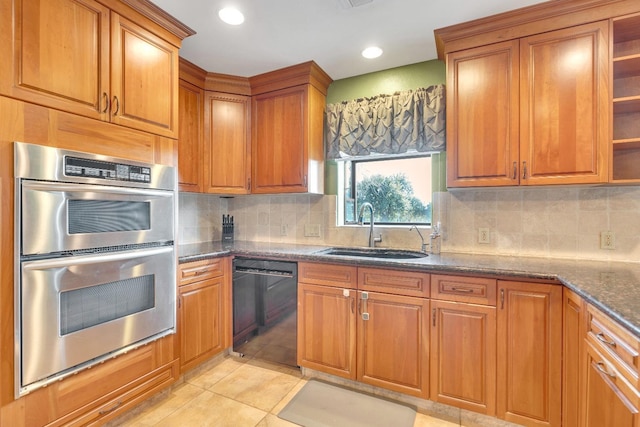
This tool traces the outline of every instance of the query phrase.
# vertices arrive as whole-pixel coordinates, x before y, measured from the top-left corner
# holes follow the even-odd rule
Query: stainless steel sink
[[[315,252],[314,254],[321,255],[327,255],[349,257],[362,257],[371,258],[394,259],[413,259],[422,258],[428,256],[426,253],[415,251],[379,248],[359,248],[337,247],[333,247]]]

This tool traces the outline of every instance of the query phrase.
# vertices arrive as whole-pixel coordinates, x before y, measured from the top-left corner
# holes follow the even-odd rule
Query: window
[[[404,225],[413,224],[430,225],[432,216],[431,155],[416,157],[390,157],[345,161],[339,163],[339,207],[339,215],[343,224],[352,224],[357,222],[359,210],[363,203],[370,202],[374,209],[374,219],[376,224]],[[369,222],[369,214],[365,213],[364,218],[365,222]]]

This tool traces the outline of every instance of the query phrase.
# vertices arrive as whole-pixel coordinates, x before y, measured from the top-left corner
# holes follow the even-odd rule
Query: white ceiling
[[[433,33],[435,29],[541,2],[544,0],[378,0],[356,7],[349,7],[349,0],[151,0],[157,5],[198,33],[184,40],[181,51],[181,56],[208,71],[246,77],[313,60],[335,80],[429,60],[437,58]],[[229,5],[237,6],[245,14],[245,23],[239,26],[231,26],[220,21],[217,15],[218,10]],[[376,59],[365,59],[359,54],[364,48],[376,44],[384,50],[383,55]]]

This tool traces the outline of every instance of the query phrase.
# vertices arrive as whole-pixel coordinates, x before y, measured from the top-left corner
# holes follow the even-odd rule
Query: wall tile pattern
[[[434,193],[434,221],[441,221],[443,231],[442,252],[473,253],[623,261],[640,261],[640,186],[606,187],[558,187],[482,189],[461,189]],[[221,239],[221,218],[224,213],[235,216],[235,240],[351,246],[367,246],[369,227],[355,226],[336,227],[336,196],[298,194],[286,195],[255,195],[227,198],[211,195],[181,193],[179,199],[180,213],[179,243],[191,243]],[[422,244],[418,233],[405,227],[375,227],[375,235],[382,233],[383,241],[378,246],[418,250]],[[600,249],[600,231],[612,231],[615,235],[615,250]],[[490,244],[478,244],[478,231],[481,227],[490,229]],[[320,237],[305,236],[305,225],[319,225]],[[430,228],[421,227],[422,234],[427,242]]]

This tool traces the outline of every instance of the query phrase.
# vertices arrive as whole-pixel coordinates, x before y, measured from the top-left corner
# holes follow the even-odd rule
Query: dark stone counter
[[[235,242],[231,245],[224,245],[219,242],[180,245],[179,250],[179,259],[180,263],[228,255],[298,261],[317,261],[366,266],[376,266],[388,268],[403,268],[422,271],[458,274],[488,275],[519,279],[538,279],[562,284],[569,288],[627,328],[632,333],[640,338],[640,263],[553,259],[543,258],[445,253],[418,259],[396,260],[377,258],[362,258],[315,254],[328,247],[280,243]]]

